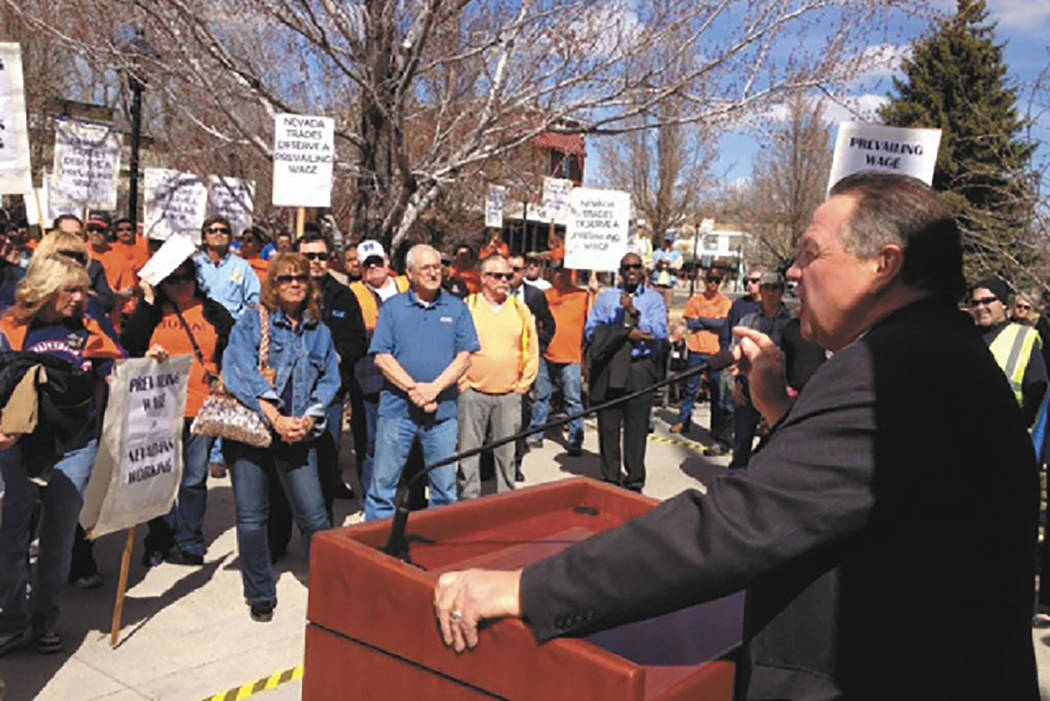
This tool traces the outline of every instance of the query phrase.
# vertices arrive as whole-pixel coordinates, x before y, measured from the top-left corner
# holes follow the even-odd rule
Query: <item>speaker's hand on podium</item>
[[[521,616],[519,593],[521,569],[509,571],[472,569],[442,574],[437,583],[434,598],[435,611],[444,643],[459,652],[467,648],[472,648],[478,643],[478,624],[485,619]]]

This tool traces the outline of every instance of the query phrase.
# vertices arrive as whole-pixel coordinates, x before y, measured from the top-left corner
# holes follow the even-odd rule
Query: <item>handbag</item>
[[[272,433],[260,416],[227,391],[221,378],[205,370],[209,378],[210,392],[190,427],[191,434],[226,439],[261,448],[270,447],[272,440]],[[269,367],[270,326],[268,310],[259,304],[261,340],[260,338],[258,369],[261,375],[273,386],[276,372]],[[176,314],[190,338],[197,360],[206,368],[203,355],[188,325],[176,307]]]

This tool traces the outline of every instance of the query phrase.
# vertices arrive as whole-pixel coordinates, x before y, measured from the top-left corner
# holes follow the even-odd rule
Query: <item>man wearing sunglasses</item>
[[[645,273],[640,255],[628,253],[621,259],[620,270],[622,281],[619,287],[603,291],[596,299],[585,324],[585,338],[589,346],[590,385],[589,394],[592,402],[599,403],[623,396],[655,383],[664,374],[657,363],[660,349],[667,338],[667,311],[661,294],[643,284]],[[602,480],[640,492],[644,485],[646,473],[645,460],[649,415],[654,393],[650,392],[620,405],[597,412]],[[621,468],[621,428],[623,464]]]
[[[961,234],[945,200],[919,180],[895,174],[861,173],[839,181],[815,213],[787,278],[798,282],[802,334],[832,352],[793,403],[787,391],[782,354],[765,334],[738,326],[737,367],[749,376],[752,399],[773,430],[746,470],[731,470],[660,504],[649,513],[518,570],[446,572],[440,576],[433,600],[443,642],[457,650],[503,642],[497,628],[477,630],[480,620],[520,615],[540,642],[561,636],[583,636],[746,590],[741,650],[734,668],[736,699],[1039,699],[1031,620],[1038,477],[1030,438],[1002,374],[956,303],[964,292]]]
[[[970,290],[969,303],[970,311],[997,363],[1004,373],[1024,416],[1025,424],[1030,427],[1034,421],[1047,386],[1047,370],[1042,354],[1042,342],[1038,333],[1033,328],[1010,321],[1007,314],[1009,297],[1009,288],[1000,278],[991,277],[980,281]]]
[[[222,304],[236,320],[244,311],[258,302],[261,290],[259,279],[249,263],[231,251],[232,231],[229,221],[224,216],[213,216],[206,218],[201,228],[203,252],[194,257],[202,288],[209,297]]]

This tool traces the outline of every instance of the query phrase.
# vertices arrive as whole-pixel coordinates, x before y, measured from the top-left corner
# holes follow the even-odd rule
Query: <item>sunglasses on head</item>
[[[304,257],[311,261],[327,260],[328,256],[327,253],[311,252],[303,253],[302,254]]]
[[[206,230],[206,233],[211,234],[215,234],[230,235],[230,228],[220,226],[216,227],[214,226]]]
[[[304,274],[284,274],[276,276],[277,284],[286,285],[295,282],[303,284],[307,283],[309,280],[309,276]]]
[[[495,279],[504,280],[508,281],[512,279],[514,273],[496,272],[485,272],[484,275]]]
[[[990,305],[999,300],[998,298],[993,296],[976,299],[971,299],[969,303],[971,307],[986,306]]]
[[[58,251],[59,255],[69,258],[83,265],[87,265],[87,256],[83,253],[76,251],[65,250],[67,251]]]

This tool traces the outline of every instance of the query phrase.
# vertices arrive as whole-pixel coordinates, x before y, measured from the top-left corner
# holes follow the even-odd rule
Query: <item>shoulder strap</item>
[[[268,377],[269,363],[270,337],[270,325],[269,312],[267,308],[260,303],[258,307],[260,322],[260,336],[259,357],[258,370],[264,377]]]
[[[213,378],[212,374],[208,369],[202,352],[192,332],[190,327],[182,315],[177,305],[173,304],[172,306],[179,321],[190,340],[196,358],[204,370],[206,377],[210,382]]]

